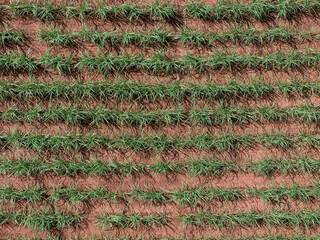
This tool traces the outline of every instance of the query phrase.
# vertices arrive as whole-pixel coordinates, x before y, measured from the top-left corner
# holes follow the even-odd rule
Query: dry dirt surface
[[[320,4],[318,0],[196,1],[54,1],[0,1],[0,225],[0,239],[320,239],[320,153],[320,84],[319,80],[320,58]]]

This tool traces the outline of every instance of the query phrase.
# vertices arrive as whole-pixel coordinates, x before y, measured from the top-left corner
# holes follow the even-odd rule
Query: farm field
[[[36,1],[1,0],[0,15],[0,239],[7,239],[258,239],[320,239],[320,80],[320,2],[316,0],[237,0],[99,1]]]

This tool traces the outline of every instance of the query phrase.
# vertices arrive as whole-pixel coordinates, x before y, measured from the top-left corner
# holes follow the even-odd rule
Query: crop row
[[[316,68],[320,67],[320,53],[314,50],[307,49],[306,51],[297,51],[269,53],[265,51],[265,56],[255,55],[249,52],[247,55],[241,55],[235,52],[230,53],[219,51],[209,53],[209,57],[201,57],[193,56],[188,53],[181,58],[170,58],[163,52],[155,52],[153,58],[138,56],[127,53],[105,55],[100,53],[94,56],[90,56],[87,52],[83,53],[79,52],[79,58],[66,57],[60,56],[51,56],[47,55],[33,58],[18,52],[8,53],[4,55],[0,55],[0,70],[8,72],[37,72],[41,70],[51,69],[56,71],[60,74],[62,73],[69,74],[85,68],[92,71],[96,71],[101,74],[106,74],[110,72],[139,71],[145,71],[155,74],[164,73],[191,72],[189,71],[203,72],[211,70],[209,69],[220,70],[260,69],[273,70],[282,70],[308,68]]]
[[[241,212],[238,211],[236,212],[224,214],[200,213],[190,214],[183,216],[179,216],[178,218],[181,222],[183,226],[211,227],[215,228],[228,227],[238,226],[243,227],[257,227],[262,225],[273,226],[279,226],[289,228],[293,226],[304,227],[316,227],[320,222],[320,214],[317,212],[301,211],[296,213],[288,212],[281,212],[277,210],[273,210],[272,212],[268,213]]]
[[[19,44],[25,41],[26,40],[26,36],[24,32],[17,29],[14,29],[9,27],[5,25],[3,30],[0,31],[0,45],[3,46],[8,46],[11,44]]]
[[[283,226],[288,228],[293,226],[300,227],[315,227],[319,226],[320,219],[320,215],[318,211],[307,211],[301,210],[293,212],[282,212],[277,209],[267,213],[241,212],[236,212],[216,214],[210,212],[206,213],[199,212],[199,213],[174,216],[168,216],[163,213],[156,213],[144,215],[140,213],[134,214],[127,214],[123,213],[113,214],[105,213],[104,215],[95,217],[95,222],[97,222],[101,228],[106,229],[110,227],[125,228],[131,228],[136,229],[142,227],[148,228],[158,226],[164,226],[168,225],[170,221],[180,221],[181,227],[190,226],[218,228],[228,227],[227,228],[236,227],[256,227],[265,225],[270,226]],[[40,231],[56,229],[62,229],[68,226],[74,227],[84,219],[82,216],[76,214],[56,213],[52,214],[47,211],[42,212],[36,211],[30,211],[30,213],[2,211],[0,213],[1,224],[6,224],[12,222],[16,225],[21,225],[25,227],[30,227]]]
[[[50,45],[60,45],[65,47],[74,46],[82,42],[86,42],[99,45],[104,47],[109,46],[120,45],[124,46],[129,45],[134,45],[139,47],[154,46],[166,46],[179,44],[191,46],[201,46],[212,47],[215,43],[224,44],[228,43],[249,45],[254,44],[263,44],[277,42],[302,43],[308,40],[319,40],[320,34],[312,30],[296,30],[293,28],[287,29],[284,27],[269,29],[260,29],[236,27],[228,29],[221,33],[215,32],[206,33],[201,29],[181,29],[179,34],[170,33],[166,28],[155,27],[150,30],[143,30],[130,32],[116,31],[100,31],[88,28],[84,28],[80,31],[75,31],[67,33],[63,33],[59,28],[38,29],[37,35],[40,42],[44,42]],[[22,44],[29,36],[22,31],[5,26],[4,30],[0,31],[0,41],[3,46],[11,44]]]
[[[45,122],[53,122],[57,123],[62,122],[72,125],[83,124],[89,125],[110,124],[128,124],[144,126],[153,125],[167,125],[186,124],[195,125],[199,124],[209,126],[213,126],[227,124],[241,124],[245,122],[274,122],[295,121],[311,123],[318,123],[320,119],[320,105],[312,105],[308,104],[290,108],[280,107],[276,107],[269,104],[265,105],[259,105],[254,108],[236,107],[224,106],[222,105],[215,109],[205,107],[201,109],[199,107],[193,108],[190,112],[186,111],[181,107],[177,107],[173,109],[165,109],[154,111],[137,110],[137,111],[114,109],[108,109],[102,108],[94,109],[87,107],[82,108],[74,107],[49,108],[37,107],[31,109],[23,110],[12,108],[4,111],[0,111],[0,122],[34,122],[38,121]]]
[[[0,145],[3,149],[9,147],[30,149],[36,151],[58,151],[56,150],[66,151],[73,150],[77,151],[84,150],[94,150],[105,149],[109,150],[130,149],[137,151],[147,152],[152,151],[156,152],[159,151],[177,151],[183,149],[213,150],[220,151],[233,151],[242,150],[259,145],[268,148],[274,148],[282,150],[299,147],[306,147],[311,148],[320,146],[320,136],[310,132],[304,132],[295,134],[273,133],[268,133],[262,132],[258,135],[245,133],[241,135],[237,135],[233,133],[222,133],[214,135],[209,133],[189,134],[189,136],[184,138],[161,134],[143,133],[139,136],[136,136],[122,133],[113,137],[101,136],[94,134],[80,134],[79,132],[67,133],[58,133],[55,135],[26,132],[18,132],[14,130],[9,133],[3,133],[0,136]]]
[[[301,186],[293,184],[290,186],[273,186],[265,188],[252,188],[240,189],[234,188],[230,189],[218,188],[208,188],[200,186],[184,186],[180,189],[176,189],[171,191],[162,189],[158,190],[147,186],[143,188],[139,187],[133,187],[128,191],[114,192],[102,187],[88,188],[85,190],[80,190],[75,187],[63,188],[56,188],[49,190],[45,190],[38,186],[16,189],[5,186],[0,187],[0,199],[15,202],[23,201],[27,203],[34,203],[46,201],[51,202],[58,200],[65,200],[72,204],[79,202],[94,202],[104,200],[109,202],[128,201],[136,200],[156,204],[162,204],[175,202],[179,205],[183,204],[191,206],[195,206],[200,203],[208,203],[234,201],[240,199],[259,198],[267,201],[278,202],[289,199],[305,201],[310,201],[319,200],[320,191],[319,184],[307,185]]]
[[[76,31],[65,33],[56,28],[43,29],[39,29],[37,34],[40,42],[44,42],[50,45],[60,45],[65,47],[74,46],[82,42],[86,42],[99,45],[104,47],[118,45],[134,45],[139,47],[154,46],[166,46],[178,44],[193,46],[201,46],[212,47],[216,43],[224,44],[229,42],[233,44],[243,44],[247,45],[252,44],[263,44],[277,42],[297,42],[302,43],[308,40],[319,40],[320,34],[312,30],[300,31],[294,29],[293,27],[288,30],[284,27],[269,29],[263,29],[259,30],[252,28],[245,28],[237,27],[228,29],[221,33],[215,32],[206,33],[201,29],[195,30],[185,29],[181,29],[179,34],[171,33],[165,28],[156,27],[148,31],[144,30],[130,32],[116,31],[99,31],[88,28],[84,28],[80,31]]]
[[[59,176],[74,176],[78,175],[85,176],[96,176],[106,178],[116,176],[122,177],[135,176],[141,174],[157,174],[166,176],[182,174],[192,177],[220,177],[225,174],[254,173],[255,175],[268,176],[275,174],[287,175],[290,174],[320,174],[320,159],[304,157],[299,157],[295,156],[290,158],[277,158],[267,157],[255,162],[248,162],[241,164],[237,164],[228,159],[226,160],[221,160],[213,158],[187,159],[182,163],[171,161],[155,161],[151,164],[143,163],[134,163],[128,160],[123,163],[117,161],[111,160],[107,162],[102,162],[96,159],[91,159],[86,161],[82,161],[78,159],[69,160],[57,159],[50,159],[50,161],[40,161],[34,158],[29,159],[21,158],[17,160],[12,160],[4,158],[0,160],[0,174],[5,175],[11,175],[17,177],[42,177],[48,174]]]
[[[249,19],[263,20],[275,18],[291,19],[299,15],[317,15],[320,5],[318,1],[314,0],[304,0],[294,1],[280,0],[272,2],[268,0],[261,0],[257,1],[252,1],[247,4],[230,1],[218,1],[216,5],[206,5],[202,2],[196,1],[190,1],[182,5],[182,9],[174,6],[173,4],[160,1],[155,1],[150,4],[144,4],[132,2],[128,2],[122,5],[118,5],[108,6],[105,1],[99,1],[95,6],[85,1],[79,5],[65,4],[55,5],[48,1],[40,5],[34,1],[26,2],[16,2],[2,6],[2,11],[7,12],[14,16],[25,16],[37,18],[44,21],[54,21],[63,18],[77,18],[81,20],[93,18],[103,21],[110,19],[143,20],[159,19],[174,20],[178,18],[185,17],[214,21],[219,21],[223,20],[234,21]]]
[[[318,226],[320,219],[320,215],[318,212],[304,211],[302,210],[294,212],[288,212],[284,213],[274,209],[271,213],[267,213],[241,212],[223,213],[222,214],[206,213],[199,212],[199,213],[174,216],[167,216],[161,213],[155,214],[151,214],[144,216],[140,213],[136,214],[126,214],[122,213],[114,214],[107,214],[98,217],[100,227],[105,228],[112,226],[122,228],[131,228],[135,229],[139,227],[147,227],[164,226],[168,225],[170,221],[177,219],[180,223],[182,227],[189,226],[219,228],[226,227],[228,228],[237,226],[240,227],[250,227],[266,225],[271,226],[283,226],[288,228],[293,226],[302,227],[314,227]]]
[[[0,210],[0,225],[12,223],[16,225],[21,225],[28,228],[32,228],[36,230],[42,231],[54,229],[62,229],[68,226],[75,227],[80,221],[80,220],[84,218],[79,215],[75,214],[61,213],[52,213],[47,210],[41,212],[39,211],[34,211],[24,212],[20,211],[16,212],[12,212],[7,210]]]
[[[110,82],[106,81],[102,82],[90,82],[86,83],[80,82],[75,82],[71,84],[55,81],[48,83],[44,83],[32,81],[17,83],[0,81],[0,100],[15,99],[23,100],[36,98],[45,99],[62,99],[66,100],[86,98],[87,99],[97,99],[102,100],[111,99],[132,101],[133,100],[146,100],[150,102],[161,101],[165,100],[174,102],[183,100],[187,98],[192,99],[207,99],[218,100],[237,99],[241,98],[248,99],[255,99],[279,95],[284,97],[291,96],[305,97],[313,94],[320,95],[320,83],[307,81],[301,78],[301,80],[279,81],[275,81],[269,84],[258,80],[254,80],[249,83],[238,83],[235,81],[230,81],[226,84],[210,83],[201,84],[197,83],[190,83],[183,85],[175,83],[164,84],[160,83],[151,83],[147,85],[140,82],[131,82],[127,80],[118,80]]]

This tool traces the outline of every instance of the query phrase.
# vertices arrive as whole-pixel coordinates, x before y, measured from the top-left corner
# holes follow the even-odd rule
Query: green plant
[[[0,221],[3,223],[13,222],[16,225],[20,225],[26,227],[32,228],[35,230],[42,232],[46,230],[60,230],[68,226],[75,226],[84,218],[79,215],[75,214],[69,214],[64,212],[51,214],[48,210],[23,212],[22,211],[14,212],[10,212],[6,210],[2,210],[0,213]]]
[[[42,202],[46,197],[46,191],[42,189],[39,185],[32,187],[26,186],[25,188],[19,189],[15,189],[11,187],[8,185],[2,185],[0,188],[0,200],[8,200],[13,203],[16,202],[24,201],[27,203],[31,203]]]
[[[138,186],[132,186],[130,192],[125,195],[131,196],[130,197],[131,200],[135,199],[139,199],[137,200],[156,204],[162,204],[167,202],[170,201],[168,194],[168,191],[164,190],[159,190],[153,189],[149,186],[144,186],[146,187],[142,188]]]
[[[295,210],[294,212],[282,212],[278,210],[272,210],[271,212],[265,213],[254,212],[250,211],[244,212],[236,212],[216,214],[212,213],[205,213],[199,212],[199,213],[183,215],[178,217],[181,222],[182,226],[188,226],[193,225],[199,227],[208,227],[217,228],[228,227],[230,228],[234,226],[245,227],[257,227],[262,225],[273,226],[284,226],[287,228],[294,226],[301,227],[315,227],[319,224],[320,216],[318,212],[314,211]]]
[[[23,43],[26,39],[26,36],[24,32],[20,30],[15,28],[11,28],[6,25],[4,25],[4,30],[0,31],[0,44],[3,46],[8,46],[11,44],[19,44]]]
[[[106,200],[109,202],[117,202],[120,198],[121,200],[121,194],[118,194],[114,192],[111,192],[104,188],[94,187],[96,188],[88,188],[87,186],[87,189],[83,191],[80,190],[75,186],[71,187],[65,188],[56,188],[51,191],[50,199],[53,200],[64,199],[72,204],[74,204],[77,202],[95,202],[99,200]]]
[[[111,226],[113,227],[122,228],[131,228],[136,229],[140,227],[146,227],[148,228],[158,226],[163,226],[167,224],[168,223],[166,215],[164,214],[156,213],[158,214],[152,214],[148,213],[147,215],[142,215],[140,211],[139,213],[135,214],[130,214],[130,215],[122,213],[112,214],[108,214],[106,213],[102,216],[96,217],[99,222],[99,226],[102,228],[107,228]]]
[[[230,81],[225,84],[220,84],[216,82],[209,82],[204,84],[192,83],[188,83],[184,85],[155,83],[145,84],[137,82],[131,82],[126,79],[118,79],[112,82],[106,80],[102,82],[82,82],[64,83],[60,81],[53,81],[49,83],[39,82],[31,79],[26,82],[14,82],[13,80],[9,82],[0,81],[0,99],[3,101],[10,99],[28,100],[38,98],[42,100],[52,99],[61,99],[69,101],[75,99],[92,99],[104,101],[108,99],[132,101],[146,100],[151,103],[159,101],[167,101],[180,102],[184,99],[214,101],[234,101],[244,99],[257,99],[279,95],[283,97],[290,97],[292,96],[305,98],[311,95],[320,95],[320,83],[304,79],[293,79],[285,81],[276,81],[269,83],[254,79],[248,83],[239,83],[235,81]]]

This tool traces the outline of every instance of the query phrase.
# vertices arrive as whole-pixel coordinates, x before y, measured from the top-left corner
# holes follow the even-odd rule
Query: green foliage
[[[199,204],[200,202],[205,203],[211,203],[217,201],[221,202],[234,201],[238,199],[243,198],[244,196],[243,192],[239,189],[232,189],[216,188],[210,189],[212,188],[206,188],[199,186],[190,187],[186,186],[184,186],[180,189],[178,189],[172,192],[172,198],[178,202],[178,204],[195,205]]]
[[[37,33],[37,37],[40,42],[42,43],[44,42],[48,44],[49,45],[61,45],[65,47],[75,46],[78,38],[77,34],[73,32],[67,34],[63,34],[61,33],[61,29],[53,28],[55,27],[51,27],[47,29],[49,30],[42,29],[38,29]]]
[[[319,172],[320,163],[319,159],[314,158],[310,158],[306,156],[301,157],[297,157],[292,158],[264,158],[260,161],[253,163],[249,163],[245,165],[248,170],[263,176],[269,176],[275,174],[287,175],[291,173],[298,174],[318,174]]]
[[[103,31],[86,27],[78,31],[68,32],[64,33],[61,28],[50,27],[46,29],[42,28],[38,30],[37,34],[40,42],[44,42],[50,45],[59,45],[65,47],[72,47],[82,42],[86,42],[99,45],[103,47],[125,46],[132,45],[143,48],[150,46],[154,47],[158,46],[163,47],[178,44],[187,45],[193,47],[200,46],[213,47],[217,44],[224,44],[228,43],[249,45],[262,44],[270,44],[275,42],[286,43],[302,43],[313,40],[318,40],[320,36],[318,32],[312,29],[308,30],[297,30],[292,26],[289,30],[285,27],[266,29],[258,29],[246,27],[235,27],[225,30],[221,33],[217,32],[206,33],[203,29],[191,29],[187,28],[181,29],[179,34],[170,33],[166,27],[157,26],[147,30],[141,29],[128,32],[116,30],[112,31]]]
[[[241,55],[235,52],[228,53],[224,51],[219,50],[209,53],[210,57],[203,57],[193,56],[188,53],[179,58],[173,58],[160,51],[154,52],[152,57],[137,56],[130,53],[121,53],[116,55],[112,53],[107,55],[99,53],[91,57],[88,52],[83,53],[79,52],[79,59],[68,57],[47,55],[34,58],[31,58],[19,52],[9,52],[0,56],[0,70],[11,72],[16,72],[20,71],[33,73],[36,69],[45,68],[54,70],[59,73],[64,72],[70,72],[77,70],[85,69],[102,74],[106,74],[112,72],[142,71],[154,74],[168,74],[180,72],[184,73],[191,72],[195,72],[200,73],[210,69],[222,71],[223,70],[251,69],[282,70],[310,68],[318,68],[320,60],[320,52],[313,50],[307,49],[303,51],[295,50],[288,52],[278,51],[274,53],[265,52],[263,57],[259,55],[255,55],[250,52],[246,55]]]
[[[36,63],[40,65],[45,69],[52,69],[56,71],[60,74],[65,73],[69,73],[69,74],[75,71],[74,66],[74,61],[71,54],[70,53],[68,57],[60,56],[51,56],[48,54],[44,55],[46,56],[42,56],[35,61]]]
[[[0,187],[0,200],[8,200],[13,203],[16,202],[24,201],[27,203],[31,203],[42,202],[46,197],[46,191],[42,189],[39,185],[32,187],[26,186],[25,188],[17,189],[12,188],[8,185],[4,185]]]
[[[167,56],[162,52],[155,52],[153,57],[148,57],[136,56],[128,53],[116,55],[112,54],[106,55],[99,54],[96,56],[91,56],[87,53],[80,53],[80,61],[75,65],[81,69],[85,67],[92,71],[97,71],[102,74],[106,74],[108,72],[137,71],[145,71],[154,74],[163,73],[167,74],[177,72],[202,72],[208,69],[222,70],[249,69],[253,69],[280,70],[304,68],[314,68],[319,67],[320,57],[319,52],[308,49],[304,51],[297,51],[269,53],[266,51],[263,57],[255,55],[250,52],[246,55],[241,55],[235,52],[228,53],[218,50],[214,52],[211,52],[209,57],[203,57],[193,56],[187,53],[180,58],[174,59]]]
[[[109,202],[117,202],[120,198],[121,200],[121,194],[118,194],[114,192],[111,192],[104,188],[97,187],[93,188],[88,188],[87,186],[87,189],[83,191],[79,190],[75,185],[74,187],[62,188],[56,188],[51,191],[50,199],[53,200],[63,199],[72,204],[74,204],[77,202],[94,202],[102,200],[106,200]]]
[[[217,228],[238,226],[243,227],[257,227],[262,225],[273,226],[283,226],[287,228],[296,226],[297,227],[317,227],[319,224],[320,216],[319,212],[315,211],[316,212],[302,210],[291,212],[282,212],[278,210],[272,210],[271,212],[265,213],[258,213],[250,211],[244,212],[235,212],[218,214],[210,213],[204,213],[200,212],[198,213],[179,216],[179,220],[180,220],[183,226],[189,226],[193,225],[199,227],[208,227]]]
[[[122,213],[112,214],[107,214],[107,213],[102,216],[96,217],[99,222],[99,226],[104,229],[110,227],[110,226],[120,228],[131,228],[136,229],[140,227],[144,227],[148,228],[158,226],[162,226],[167,225],[168,222],[165,214],[156,213],[158,214],[152,214],[148,213],[148,214],[144,216],[140,212],[136,214],[130,214],[130,215]]]
[[[66,227],[75,226],[81,221],[82,217],[76,214],[60,213],[57,212],[53,214],[47,210],[39,211],[29,211],[28,213],[20,211],[16,212],[10,212],[3,209],[0,213],[0,223],[7,223],[12,222],[16,225],[20,225],[27,228],[32,228],[35,230],[42,232],[46,230],[61,230]]]
[[[19,1],[15,2],[11,2],[11,4],[7,6],[4,6],[9,12],[11,14],[14,16],[31,17],[37,18],[43,21],[52,21],[56,20],[61,12],[59,7],[53,5],[51,1],[45,1],[45,2],[41,4],[37,4],[36,1]]]
[[[284,19],[292,19],[298,15],[304,14],[309,15],[315,15],[320,7],[319,2],[312,0],[292,1],[282,0],[274,2],[271,2],[267,0],[251,1],[247,3],[241,2],[220,0],[214,5],[205,5],[203,1],[194,0],[196,1],[190,1],[185,4],[183,10],[185,15],[193,18],[214,21],[221,21],[225,20],[230,21],[239,21],[249,19],[254,19],[262,21],[265,21],[273,17]]]
[[[309,81],[305,79],[286,81],[275,81],[269,84],[258,80],[254,80],[249,83],[238,83],[234,81],[230,81],[226,84],[210,83],[203,84],[191,83],[184,85],[156,83],[145,84],[137,82],[133,83],[121,79],[113,82],[85,82],[64,83],[57,81],[53,81],[49,83],[39,82],[30,80],[27,82],[0,82],[0,100],[12,99],[25,100],[39,98],[43,100],[50,99],[61,99],[69,101],[73,99],[90,99],[105,100],[109,99],[133,101],[136,100],[146,100],[150,103],[160,101],[181,101],[185,99],[196,100],[219,100],[256,99],[280,95],[284,97],[292,96],[299,97],[307,97],[311,95],[320,95],[320,83]]]
[[[0,136],[0,145],[3,147],[9,147],[24,148],[36,151],[66,151],[73,150],[77,151],[84,150],[97,150],[103,148],[112,150],[129,149],[136,151],[148,152],[153,151],[157,152],[174,151],[189,148],[201,150],[207,149],[212,149],[218,151],[236,151],[245,149],[259,144],[267,148],[275,148],[281,150],[297,147],[308,147],[310,148],[320,146],[320,140],[319,136],[315,136],[310,133],[303,133],[295,135],[287,135],[280,133],[261,133],[261,135],[246,134],[240,135],[236,135],[232,133],[222,133],[215,135],[201,133],[184,138],[180,138],[169,135],[144,133],[140,136],[126,135],[119,135],[111,138],[104,136],[97,136],[93,134],[81,134],[77,132],[73,133],[57,134],[52,136],[49,134],[44,135],[40,134],[17,132],[14,131],[9,134],[5,133]]]
[[[24,32],[20,30],[15,28],[11,28],[6,25],[4,25],[4,30],[0,31],[0,45],[4,46],[8,46],[11,44],[19,44],[23,43],[26,39],[26,36]]]
[[[50,203],[54,203],[58,200],[62,200],[73,205],[76,203],[97,203],[104,200],[110,203],[116,203],[130,199],[128,202],[136,201],[144,203],[148,203],[156,205],[162,204],[166,204],[174,202],[180,205],[193,206],[214,204],[217,202],[234,202],[241,199],[261,199],[273,203],[281,203],[287,200],[297,200],[308,203],[312,201],[319,200],[319,183],[312,183],[314,184],[298,185],[293,183],[289,185],[278,185],[264,186],[260,188],[255,188],[251,187],[242,189],[236,188],[225,189],[220,187],[205,187],[197,185],[190,186],[184,185],[180,188],[176,188],[170,191],[163,189],[157,189],[147,185],[142,187],[138,186],[132,186],[127,192],[119,191],[111,191],[105,188],[95,186],[94,188],[87,187],[81,191],[77,186],[72,186],[63,188],[56,186],[51,189],[45,190],[39,186],[33,187],[26,186],[22,188],[14,188],[7,185],[0,186],[0,200],[8,200],[13,203],[41,203],[45,202]]]
[[[92,109],[88,108],[82,109],[75,107],[49,108],[36,107],[28,110],[20,110],[16,108],[12,108],[2,112],[0,112],[0,121],[9,122],[13,122],[17,121],[26,122],[42,121],[47,122],[64,122],[71,125],[84,124],[96,125],[103,124],[119,124],[146,125],[163,124],[168,125],[179,124],[188,120],[188,114],[183,112],[180,108],[164,110],[160,110],[152,112],[140,111],[142,110],[134,111],[127,110],[122,112],[120,109],[103,109],[105,108]]]
[[[10,175],[18,177],[41,177],[47,174],[71,176],[80,175],[88,176],[111,177],[115,175],[124,177],[142,174],[148,174],[152,173],[166,176],[171,175],[186,174],[193,177],[220,177],[228,173],[254,173],[263,176],[271,176],[274,174],[282,175],[295,174],[307,174],[311,175],[320,173],[320,159],[310,158],[306,157],[276,158],[262,158],[262,160],[255,162],[247,162],[242,165],[234,163],[229,160],[220,160],[212,158],[204,158],[196,159],[192,158],[186,159],[184,163],[156,161],[151,164],[141,163],[135,164],[128,160],[123,163],[116,161],[109,160],[105,163],[93,158],[91,160],[83,161],[80,159],[67,160],[59,159],[52,159],[48,162],[44,161],[40,161],[35,158],[22,158],[15,160],[11,160],[3,157],[0,162],[0,174],[5,175]]]
[[[147,170],[143,164],[133,164],[132,162],[128,161],[124,163],[120,163],[115,161],[111,161],[104,163],[96,159],[92,159],[87,161],[69,161],[61,159],[53,159],[49,162],[40,161],[34,158],[28,159],[24,159],[22,158],[14,161],[6,159],[2,159],[0,162],[0,173],[12,175],[20,177],[25,176],[29,178],[32,176],[36,176],[40,177],[46,174],[50,173],[59,176],[59,175],[74,176],[77,174],[81,174],[86,176],[90,176],[94,175],[96,176],[105,177],[114,175],[125,176],[129,176],[133,174],[142,174]]]
[[[199,159],[195,158],[191,158],[183,164],[177,164],[177,168],[186,173],[192,176],[198,176],[196,177],[205,176],[203,177],[215,176],[220,177],[227,173],[237,172],[241,172],[242,171],[240,167],[236,164],[231,161],[225,160],[218,160],[214,158],[208,158],[204,157]]]
[[[4,55],[0,55],[0,71],[11,72],[23,72],[32,73],[41,68],[42,67],[31,58],[24,54],[20,52],[10,52]]]
[[[171,195],[169,191],[165,190],[160,190],[154,189],[149,186],[145,186],[144,189],[138,186],[134,186],[136,187],[131,187],[131,191],[124,194],[130,196],[130,198],[131,200],[136,199],[143,202],[147,202],[155,204],[162,204],[170,201],[172,200],[168,197]]]
[[[76,31],[65,33],[62,32],[61,28],[59,29],[52,27],[47,28],[49,29],[38,29],[38,38],[40,42],[44,42],[50,45],[60,45],[64,47],[68,47],[73,46],[82,42],[87,42],[98,45],[104,47],[111,46],[115,46],[122,45],[120,46],[134,45],[139,47],[154,46],[166,46],[175,40],[175,36],[171,33],[165,28],[155,27],[147,31],[145,30],[139,29],[139,31],[133,31],[131,32],[115,30],[116,31],[100,31],[95,29],[89,28],[84,28],[80,31]]]
[[[313,200],[318,198],[320,189],[318,183],[314,183],[313,185],[306,185],[302,187],[296,184],[292,184],[288,186],[276,186],[274,183],[272,187],[262,189],[252,188],[246,191],[254,196],[258,196],[263,199],[268,201],[275,202],[279,202],[284,201],[288,199],[298,200],[305,201],[313,201]]]
[[[181,10],[166,1],[157,1],[147,4],[137,3],[133,1],[128,1],[121,5],[116,5],[110,6],[107,1],[98,1],[95,6],[85,1],[76,6],[71,3],[66,5],[54,5],[49,1],[42,3],[38,3],[35,1],[24,2],[26,1],[14,2],[4,8],[8,12],[13,15],[33,17],[45,21],[53,21],[61,17],[70,18],[76,18],[84,20],[92,17],[104,21],[111,19],[143,20],[152,19],[174,20],[180,16],[213,21],[224,21],[253,19],[263,21],[274,18],[287,19],[292,19],[299,15],[316,15],[320,7],[320,4],[315,0],[308,0],[292,1],[282,0],[275,2],[271,2],[267,0],[252,1],[248,3],[220,0],[214,5],[205,5],[204,2],[196,1],[190,1],[183,5]]]

